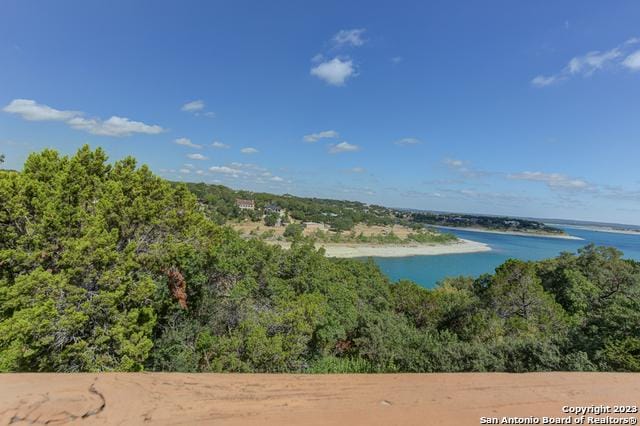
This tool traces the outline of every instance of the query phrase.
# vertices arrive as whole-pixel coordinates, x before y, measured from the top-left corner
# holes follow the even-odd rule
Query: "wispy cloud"
[[[326,130],[328,131],[323,131],[316,133],[309,134],[304,136],[303,139],[306,142],[312,143],[322,139],[329,138],[338,138],[339,136],[338,132],[337,132],[333,130]]]
[[[33,100],[23,99],[15,99],[2,109],[6,112],[20,115],[23,119],[31,121],[66,121],[83,113],[76,111],[67,111],[54,109],[46,105],[40,104]]]
[[[450,167],[456,169],[458,169],[463,166],[464,162],[462,160],[454,159],[446,158],[448,159],[443,160],[444,164],[445,164]]]
[[[571,58],[565,67],[557,73],[549,75],[538,75],[531,80],[531,84],[536,87],[545,87],[578,75],[589,76],[598,71],[608,68],[620,67],[621,65],[634,70],[640,69],[640,50],[628,55],[629,46],[639,43],[640,39],[632,38],[618,46],[606,51],[590,51],[585,54]]]
[[[95,135],[120,137],[124,136],[128,136],[135,133],[150,134],[158,134],[164,131],[162,127],[155,125],[149,125],[142,122],[134,121],[124,117],[113,116],[104,121],[97,119],[89,119],[81,117],[75,117],[66,122],[74,129],[86,131]]]
[[[191,113],[197,116],[204,116],[213,118],[217,115],[211,111],[204,111],[206,105],[203,100],[195,100],[185,103],[181,108],[181,110],[187,112]]]
[[[336,58],[320,63],[310,69],[310,74],[326,82],[327,84],[335,86],[343,86],[348,79],[356,75],[356,71],[352,60],[348,58],[342,59],[335,57]]]
[[[241,153],[246,154],[255,154],[259,152],[256,148],[250,147],[245,147],[240,150]]]
[[[175,143],[179,145],[186,146],[197,149],[201,149],[203,147],[200,145],[192,143],[190,139],[186,138],[179,138],[174,140],[174,144]]]
[[[158,134],[164,131],[162,127],[155,125],[149,125],[142,122],[131,120],[125,117],[113,116],[106,120],[102,120],[98,118],[86,118],[82,116],[85,114],[79,111],[59,110],[43,104],[40,104],[33,100],[25,99],[14,99],[8,105],[3,108],[4,112],[20,115],[23,119],[31,121],[59,121],[64,122],[72,128],[77,130],[81,130],[95,135],[121,137],[130,135],[135,133],[150,134]]]
[[[274,175],[265,168],[255,164],[249,163],[232,162],[226,165],[213,166],[208,169],[209,173],[221,176],[221,178],[226,178],[241,179],[244,181],[260,184],[275,184],[290,183],[292,182],[280,176]]]
[[[365,34],[366,29],[362,28],[361,29],[357,29],[341,30],[335,34],[332,40],[336,47],[350,46],[355,47],[362,46],[366,41],[363,37],[364,32]]]
[[[397,64],[401,63],[404,59],[402,56],[395,56],[390,59],[393,64]]]
[[[347,170],[347,171],[351,173],[362,173],[366,172],[366,169],[361,167],[353,167]]]
[[[342,142],[337,144],[333,144],[329,145],[329,152],[330,154],[334,154],[346,152],[352,152],[359,151],[360,147],[356,145],[344,141]]]
[[[531,197],[519,193],[503,192],[479,191],[477,189],[467,188],[462,189],[447,189],[441,190],[443,196],[447,196],[468,199],[474,199],[479,200],[482,202],[501,203],[510,205],[526,203],[526,202],[531,201]]]
[[[587,190],[592,188],[592,185],[582,179],[574,178],[558,173],[546,173],[538,171],[534,172],[526,171],[525,172],[517,173],[508,175],[508,178],[514,180],[522,180],[540,182],[545,183],[550,189],[557,190]]]
[[[550,76],[545,76],[539,75],[535,77],[534,77],[531,82],[533,86],[540,87],[544,87],[552,84],[558,81],[559,77],[554,75]]]
[[[212,141],[214,142],[210,145],[214,148],[219,149],[226,149],[230,148],[230,146],[219,141]]]
[[[205,108],[205,104],[204,101],[200,100],[194,100],[183,105],[181,108],[182,111],[190,112],[194,112],[203,110]]]
[[[449,169],[463,176],[463,177],[471,179],[472,178],[486,177],[491,173],[473,168],[467,161],[455,159],[448,158],[442,161]]]
[[[640,71],[640,50],[637,50],[629,55],[624,59],[623,64],[626,67],[634,71]]]
[[[405,146],[416,145],[421,144],[421,142],[418,138],[408,137],[410,138],[405,138],[395,141],[394,144],[401,146]]]
[[[200,160],[200,161],[209,159],[208,158],[208,157],[198,153],[194,154],[189,154],[188,153],[187,158],[194,160]]]
[[[213,166],[209,168],[210,172],[218,174],[229,175],[233,177],[240,177],[238,176],[243,175],[247,174],[246,172],[237,168],[235,168],[227,166]]]

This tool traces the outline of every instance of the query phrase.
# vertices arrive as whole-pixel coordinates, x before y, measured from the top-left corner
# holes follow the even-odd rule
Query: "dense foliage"
[[[186,187],[161,180],[130,158],[109,165],[103,152],[85,147],[69,159],[49,150],[29,156],[22,172],[0,173],[0,371],[99,371],[120,370],[305,372],[602,370],[607,371],[640,371],[640,263],[623,259],[616,249],[588,246],[579,252],[540,262],[506,261],[492,276],[450,278],[429,290],[407,281],[391,284],[372,261],[329,259],[303,239],[296,239],[290,251],[255,240],[245,241],[229,228],[216,225]],[[294,226],[289,233],[294,237],[300,233]]]

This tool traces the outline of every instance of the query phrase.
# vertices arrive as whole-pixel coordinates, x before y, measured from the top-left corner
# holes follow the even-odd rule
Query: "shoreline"
[[[544,238],[565,239],[570,240],[585,240],[582,238],[570,235],[539,234],[519,231],[502,231],[485,229],[477,228],[471,228],[455,227],[447,226],[425,225],[440,229],[454,230],[476,232],[497,234],[519,236],[531,237]]]
[[[629,235],[635,235],[640,236],[640,230],[636,231],[632,230],[627,230],[617,229],[605,227],[589,226],[575,225],[549,224],[550,225],[561,227],[598,232],[611,233]]]
[[[485,252],[493,249],[487,244],[465,239],[460,239],[456,242],[441,244],[417,244],[383,245],[348,243],[315,243],[316,249],[325,248],[325,257],[348,258],[377,257],[402,257],[459,254]],[[291,244],[287,242],[272,242],[285,249],[289,249]]]

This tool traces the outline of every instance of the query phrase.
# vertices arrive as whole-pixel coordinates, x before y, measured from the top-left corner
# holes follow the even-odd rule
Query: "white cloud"
[[[197,144],[192,143],[190,139],[186,138],[179,138],[177,139],[173,142],[179,145],[186,146],[193,148],[199,149],[203,147],[202,146]]]
[[[183,105],[181,108],[182,111],[190,112],[194,112],[203,110],[205,106],[205,105],[204,101],[200,100],[194,100]]]
[[[329,147],[329,153],[333,154],[345,152],[353,152],[361,150],[359,149],[361,148],[356,145],[352,144],[349,144],[349,143],[345,141],[338,144],[331,144]]]
[[[206,160],[209,158],[199,153],[195,153],[197,154],[189,154],[188,153],[187,158],[194,160]]]
[[[570,74],[579,74],[590,75],[597,70],[602,68],[614,60],[620,57],[622,53],[617,47],[608,51],[604,52],[595,51],[589,52],[585,55],[572,58],[567,66],[568,70]]]
[[[209,168],[210,172],[225,174],[239,174],[244,173],[243,171],[226,166],[213,166]]]
[[[445,158],[444,163],[452,168],[459,168],[463,166],[464,164],[465,163],[461,160],[453,159],[446,159]]]
[[[554,76],[550,76],[546,77],[541,75],[534,77],[531,82],[534,86],[539,87],[544,87],[550,85],[554,83],[558,80],[558,77]]]
[[[203,116],[211,118],[215,118],[216,115],[215,112],[209,111],[204,111],[205,106],[205,102],[202,100],[195,100],[184,104],[181,108],[181,110],[187,112],[194,114],[196,116]]]
[[[396,141],[393,143],[400,146],[404,146],[421,144],[421,143],[420,139],[408,137],[410,138],[404,138]]]
[[[68,111],[58,110],[43,104],[38,104],[35,100],[21,99],[15,99],[2,109],[6,112],[20,115],[23,119],[31,121],[63,121],[72,128],[85,131],[96,135],[122,137],[130,135],[134,133],[153,134],[157,134],[165,131],[162,127],[155,125],[149,125],[142,122],[134,121],[125,117],[113,116],[104,121],[97,118],[87,118],[83,117],[83,113],[79,111]]]
[[[190,174],[191,172],[191,170],[186,168],[183,168],[179,170],[180,173],[185,174]]]
[[[3,108],[3,111],[14,114],[19,114],[23,119],[31,121],[66,121],[81,114],[80,112],[74,111],[68,111],[58,110],[42,104],[38,104],[36,101],[27,99],[13,99],[8,105]]]
[[[307,135],[304,136],[303,139],[306,142],[312,143],[324,138],[335,138],[339,137],[339,135],[336,131],[332,130],[328,130],[326,131],[322,131],[320,132]]]
[[[453,159],[447,158],[442,162],[450,169],[468,179],[486,177],[493,173],[475,169],[470,166],[468,162],[457,159]]]
[[[241,153],[246,154],[254,154],[259,152],[258,150],[252,147],[245,147],[240,150]]]
[[[623,65],[628,68],[634,71],[639,71],[640,69],[640,50],[637,50],[626,57],[623,62]]]
[[[321,63],[311,69],[310,74],[321,79],[330,85],[339,86],[344,85],[346,80],[351,77],[356,75],[355,69],[352,60],[348,59],[342,60],[336,57],[336,58]]]
[[[184,166],[186,168],[190,169],[194,169],[195,167],[194,165],[189,163],[185,163]]]
[[[583,190],[590,189],[591,185],[582,179],[572,178],[562,174],[556,173],[552,173],[550,174],[537,171],[538,172],[532,172],[526,171],[521,173],[512,174],[508,176],[509,179],[520,180],[535,181],[545,183],[550,188],[556,190],[560,189],[565,190]]]
[[[539,75],[531,80],[531,84],[537,87],[545,87],[577,75],[590,76],[597,71],[622,65],[627,67],[633,70],[640,69],[640,51],[630,54],[623,60],[630,46],[640,42],[640,39],[632,38],[622,44],[616,47],[606,51],[590,51],[583,55],[571,58],[565,67],[557,73],[547,76],[543,75]]]
[[[391,62],[394,64],[398,64],[404,60],[405,59],[401,56],[396,56],[391,58]]]
[[[277,176],[270,172],[265,168],[255,164],[249,163],[231,162],[230,164],[224,165],[213,166],[208,169],[210,173],[222,176],[226,178],[241,179],[244,181],[262,184],[271,182],[276,183],[290,183],[290,181],[280,176]]]
[[[210,145],[213,147],[219,149],[226,149],[230,148],[230,146],[219,141],[212,141],[214,142]]]
[[[130,135],[134,133],[151,134],[158,134],[164,131],[162,127],[155,125],[149,125],[142,122],[133,121],[125,117],[113,116],[104,121],[97,119],[89,119],[81,117],[74,117],[66,122],[73,128],[79,130],[83,130],[95,135],[121,137]]]
[[[362,37],[366,29],[352,29],[348,30],[341,30],[335,34],[332,40],[337,47],[346,46],[352,46],[357,47],[363,45],[366,41]]]

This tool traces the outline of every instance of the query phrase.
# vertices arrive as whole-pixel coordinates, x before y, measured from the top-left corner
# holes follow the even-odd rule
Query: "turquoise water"
[[[374,258],[377,264],[392,280],[409,279],[427,287],[432,287],[440,280],[448,276],[464,275],[477,276],[483,273],[489,273],[509,258],[516,258],[524,260],[537,260],[556,256],[563,251],[573,252],[590,243],[615,247],[622,251],[626,258],[640,260],[640,235],[632,235],[604,232],[599,232],[568,227],[562,227],[568,234],[582,238],[584,240],[573,240],[485,233],[460,230],[446,230],[462,238],[485,243],[493,249],[489,252],[427,256],[418,256],[398,258]]]

